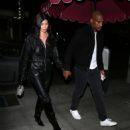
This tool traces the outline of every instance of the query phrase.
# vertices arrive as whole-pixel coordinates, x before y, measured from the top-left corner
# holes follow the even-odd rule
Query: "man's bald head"
[[[99,16],[103,17],[103,14],[99,11],[95,10],[97,11],[93,11],[91,17],[93,19],[94,19]]]
[[[104,19],[103,21],[103,16],[101,12],[99,11],[94,11],[91,16],[90,21],[90,23],[92,27],[94,30],[95,31],[100,31],[102,27],[103,23]]]

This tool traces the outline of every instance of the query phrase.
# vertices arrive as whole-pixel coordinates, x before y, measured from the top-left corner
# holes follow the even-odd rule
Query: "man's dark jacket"
[[[94,32],[91,26],[90,25],[86,25],[80,29],[77,30],[74,36],[73,36],[71,41],[67,48],[65,55],[64,62],[64,69],[66,70],[70,70],[71,68],[72,63],[74,63],[75,66],[80,68],[83,69],[88,69],[90,65],[92,57],[92,56],[94,49],[95,41]],[[101,31],[97,32],[97,63],[99,70],[102,70],[103,68],[102,56],[103,44],[103,35]]]

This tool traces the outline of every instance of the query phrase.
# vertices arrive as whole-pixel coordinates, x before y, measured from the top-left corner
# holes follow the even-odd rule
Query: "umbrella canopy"
[[[121,0],[123,1],[116,0],[117,5],[121,8],[121,11],[122,9],[124,13],[125,12],[128,18],[129,16],[130,18],[130,1],[128,0]]]
[[[60,2],[61,1],[65,2],[63,3],[68,3],[72,2],[72,0],[48,0],[51,2],[49,3],[55,4],[59,4]]]
[[[64,20],[76,21],[80,23],[88,23],[92,12],[95,8],[103,13],[105,22],[111,22],[122,21],[128,18],[126,17],[129,16],[130,16],[130,8],[128,9],[129,11],[129,13],[125,13],[127,12],[123,10],[123,5],[118,2],[118,3],[113,0],[97,0],[96,4],[91,0],[86,0],[83,2],[78,2],[69,0],[65,0],[60,2],[60,0],[50,0],[50,2],[58,1],[60,3],[58,4],[48,4],[49,5],[47,9],[45,10],[47,4],[44,4],[41,6],[41,10],[51,16],[57,17]],[[67,4],[66,4],[62,2],[69,1],[68,2]],[[126,4],[129,5],[129,3]]]

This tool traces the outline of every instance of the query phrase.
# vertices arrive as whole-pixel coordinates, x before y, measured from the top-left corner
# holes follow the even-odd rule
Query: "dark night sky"
[[[18,0],[11,0],[13,1],[9,0],[11,1],[7,0],[3,0],[5,1],[1,1],[0,4],[0,8],[3,9],[13,9],[17,8]],[[37,6],[41,4],[41,3],[45,1],[43,0],[35,0],[31,1],[25,0],[21,0],[22,5],[23,3],[24,8],[29,9],[31,9],[31,7]]]
[[[34,1],[30,0],[21,0],[22,9],[25,11],[27,11],[31,14],[29,15],[33,15],[36,14],[39,10],[40,12],[40,5],[46,0],[32,0]],[[16,12],[15,11],[17,12],[18,10],[18,0],[4,0],[0,2],[0,10],[8,10]]]

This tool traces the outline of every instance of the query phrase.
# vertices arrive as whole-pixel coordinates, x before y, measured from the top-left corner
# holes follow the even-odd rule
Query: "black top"
[[[49,36],[46,42],[46,47],[44,46],[42,42],[37,35],[31,34],[26,38],[25,43],[23,47],[20,60],[19,71],[19,83],[22,84],[25,77],[26,73],[27,70],[30,69],[33,74],[39,74],[45,72],[47,69],[48,66],[49,68],[53,61],[55,62],[57,67],[61,69],[62,69],[62,63],[60,62],[58,53],[56,45],[56,41],[54,37],[49,35]],[[29,64],[29,68],[28,67]]]
[[[72,38],[71,42],[68,46],[65,54],[64,63],[64,69],[69,71],[73,62],[75,66],[85,69],[88,69],[90,67],[90,63],[92,58],[92,56],[94,49],[95,40],[94,36],[94,32],[91,26],[87,25],[86,25],[82,28],[77,30],[73,37]],[[102,55],[103,45],[103,35],[101,31],[97,32],[97,63],[98,67],[100,70],[103,69]]]

